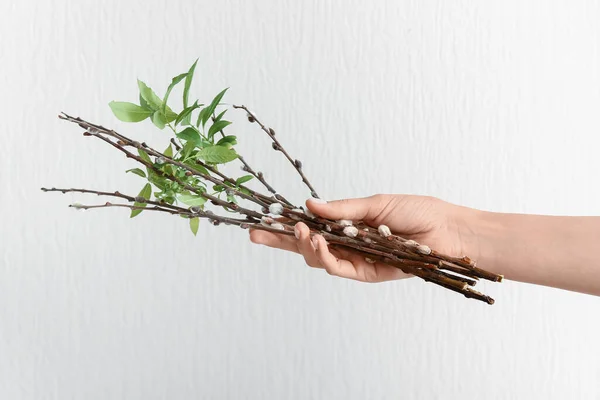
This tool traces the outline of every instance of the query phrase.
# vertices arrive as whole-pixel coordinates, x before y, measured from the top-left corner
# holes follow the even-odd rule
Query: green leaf
[[[168,87],[164,97],[162,101],[162,111],[166,116],[166,105],[170,94],[173,88],[180,82],[185,78],[187,77],[187,73],[184,73],[172,78],[171,84]]]
[[[144,120],[150,116],[152,112],[142,107],[132,103],[126,102],[121,102],[111,101],[109,105],[114,115],[120,120],[124,122],[139,122]]]
[[[219,121],[227,111],[227,109],[223,110],[215,119],[215,122]]]
[[[192,159],[188,159],[184,164],[193,169],[196,171],[197,171],[206,175],[209,175],[209,173],[207,169],[200,165],[196,163],[196,161]]]
[[[208,135],[209,138],[213,137],[216,133],[220,131],[232,123],[229,121],[221,120],[213,123],[209,130]]]
[[[194,235],[195,236],[196,236],[198,231],[199,225],[199,217],[189,218],[189,225],[191,230]]]
[[[170,143],[169,146],[165,149],[163,153],[166,157],[171,158],[173,158],[173,149]]]
[[[139,97],[140,106],[148,110],[153,111],[149,104],[144,99],[140,92]]]
[[[146,178],[146,175],[144,171],[139,168],[133,168],[135,169],[130,169],[126,171],[126,173],[130,172],[135,174],[144,178]]]
[[[183,159],[187,159],[191,154],[195,148],[196,146],[195,142],[189,141],[184,144],[184,145],[181,153],[183,158]]]
[[[202,121],[202,126],[204,126],[219,104],[221,100],[228,88],[226,88],[217,95],[213,100],[209,106],[202,110],[201,114],[202,116],[201,123]],[[200,123],[198,122],[198,127]]]
[[[241,177],[236,180],[236,185],[239,185],[249,181],[255,177],[252,175],[246,175]]]
[[[217,142],[217,145],[227,147],[225,148],[230,148],[235,145],[237,144],[236,136],[230,135],[224,137]]]
[[[195,128],[191,127],[187,127],[187,128],[180,132],[176,134],[177,137],[189,143],[191,143],[190,142],[194,144],[194,146],[201,146],[201,138],[198,132]]]
[[[167,122],[165,117],[161,110],[156,110],[152,116],[152,121],[157,128],[161,129],[161,130],[165,128]]]
[[[167,106],[165,116],[167,124],[168,123],[172,122],[177,119],[178,115],[178,114],[174,112]]]
[[[198,60],[197,58],[196,60],[193,64],[188,71],[184,85],[183,96],[183,104],[184,108],[187,108],[188,106],[189,92]]]
[[[237,153],[233,149],[229,149],[224,146],[211,146],[202,148],[198,153],[198,157],[204,160],[209,163],[222,164],[229,162],[237,158]]]
[[[149,200],[151,196],[151,185],[147,182],[138,195],[139,196],[144,198],[147,200]],[[139,209],[135,209],[131,211],[130,219],[140,214],[143,210]],[[146,203],[142,203],[134,202],[134,207],[140,207],[145,208],[147,204]]]
[[[138,153],[140,157],[141,158],[145,161],[150,162],[148,163],[153,163],[149,156],[144,150],[140,149],[138,149]]]
[[[233,195],[227,195],[227,201],[231,203],[237,204],[238,203],[237,198]]]
[[[191,118],[191,115],[194,110],[204,105],[202,104],[198,104],[197,100],[192,106],[186,108],[179,114],[175,120],[175,125],[179,125],[177,124],[181,123],[184,125],[190,125],[189,119]],[[186,121],[187,119],[187,123],[185,123]]]
[[[199,128],[202,123],[203,120],[204,122],[204,116],[207,115],[208,110],[208,106],[204,108],[203,108],[198,115],[196,126]]]
[[[207,199],[203,197],[198,195],[187,194],[183,194],[178,197],[178,200],[185,204],[189,206],[201,206],[205,204],[207,200]]]
[[[159,110],[162,106],[163,102],[162,101],[151,88],[150,88],[142,81],[138,79],[138,86],[140,93],[141,98],[146,102],[148,108],[154,111]]]
[[[225,189],[226,188],[222,185],[213,185],[213,190],[216,192],[223,192]]]

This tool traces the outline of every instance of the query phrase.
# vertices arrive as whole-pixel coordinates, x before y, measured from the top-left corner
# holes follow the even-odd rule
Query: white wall
[[[501,211],[577,215],[600,214],[599,145],[600,113],[600,5],[595,1],[253,1],[83,1],[3,0],[0,4],[0,130],[2,139],[0,149],[0,399],[600,399],[600,298],[513,283],[483,286],[498,302],[490,307],[415,280],[373,285],[345,281],[305,267],[300,258],[249,244],[245,232],[203,224],[198,239],[191,236],[182,220],[147,213],[134,221],[118,210],[80,213],[67,209],[65,204],[83,197],[41,194],[39,186],[82,186],[136,192],[141,185],[138,178],[121,172],[132,164],[99,143],[80,137],[78,129],[55,118],[61,109],[159,143],[165,138],[151,129],[116,122],[105,103],[113,99],[135,100],[137,76],[163,91],[171,76],[183,71],[199,56],[195,93],[206,99],[230,85],[229,101],[250,104],[306,165],[306,170],[325,197],[334,198],[388,192],[429,194],[473,207]],[[273,152],[265,152],[268,140],[246,123],[235,127],[245,153],[265,168],[276,185],[300,202],[306,195],[291,169]]]

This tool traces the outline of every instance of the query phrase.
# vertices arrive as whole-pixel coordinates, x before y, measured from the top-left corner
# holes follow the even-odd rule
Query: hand
[[[387,225],[393,233],[427,245],[436,250],[452,256],[461,256],[465,254],[465,242],[462,237],[469,232],[468,221],[473,210],[451,204],[432,197],[405,195],[375,195],[371,197],[336,201],[324,203],[311,199],[307,200],[306,204],[313,213],[334,220],[346,219],[356,221],[362,221],[375,228],[382,224]],[[336,249],[329,249],[325,239],[320,235],[315,235],[311,241],[309,228],[303,222],[295,225],[296,238],[259,230],[251,230],[250,235],[251,242],[302,254],[308,266],[325,269],[331,275],[367,282],[379,282],[404,278],[412,276],[404,273],[399,269],[379,262],[373,264],[366,262],[364,257],[351,251]]]

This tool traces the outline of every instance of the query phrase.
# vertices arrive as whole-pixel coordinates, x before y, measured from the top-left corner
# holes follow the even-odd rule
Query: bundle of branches
[[[274,150],[281,153],[291,164],[314,198],[320,197],[304,173],[301,161],[292,157],[277,138],[275,131],[259,120],[255,114],[243,105],[224,106],[221,102],[227,89],[223,90],[207,105],[189,101],[189,94],[196,63],[188,71],[173,78],[163,98],[158,97],[146,84],[138,80],[140,105],[126,102],[113,102],[109,104],[115,116],[124,122],[138,122],[148,119],[161,130],[169,128],[174,135],[166,149],[161,152],[146,143],[131,139],[111,129],[63,113],[58,117],[83,127],[83,136],[97,138],[145,167],[127,170],[147,181],[137,196],[114,192],[69,188],[41,188],[46,192],[78,192],[110,197],[116,200],[95,205],[71,204],[74,208],[83,210],[116,207],[129,209],[132,218],[144,211],[152,211],[176,215],[187,219],[192,233],[197,234],[200,219],[205,219],[214,225],[227,225],[268,231],[283,235],[294,235],[294,224],[300,220],[309,227],[312,235],[321,234],[331,247],[348,249],[361,255],[370,263],[381,262],[470,298],[493,304],[494,300],[472,288],[480,278],[500,283],[503,277],[476,267],[475,262],[467,257],[452,257],[438,252],[425,245],[393,234],[386,225],[369,226],[362,221],[332,220],[313,215],[308,209],[296,206],[270,185],[262,172],[255,170],[235,149],[237,138],[224,132],[231,122],[224,119],[226,112],[232,108],[245,113],[249,122],[257,125],[270,139]],[[176,114],[168,105],[169,97],[174,87],[183,81],[183,110]],[[235,161],[240,163],[245,175],[235,178],[223,172],[221,165]],[[246,183],[255,177],[269,193],[264,193],[250,188]]]

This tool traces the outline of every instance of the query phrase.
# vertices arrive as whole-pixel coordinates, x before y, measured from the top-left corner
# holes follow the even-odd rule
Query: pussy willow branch
[[[140,157],[128,151],[121,145],[112,141],[109,139],[98,133],[94,132],[93,133],[88,131],[86,135],[96,137],[109,144],[126,154],[127,157],[132,158],[154,171],[158,175],[177,183],[182,187],[210,201],[214,204],[219,205],[249,216],[257,218],[263,217],[264,215],[253,210],[250,210],[233,203],[222,200],[205,192],[203,192],[183,182],[179,179],[160,170],[151,163],[144,160]]]
[[[249,195],[233,187],[226,185],[226,182],[235,185],[235,180],[230,178],[213,167],[199,160],[194,161],[199,165],[220,177],[220,179],[203,173],[187,165],[177,161],[152,148],[143,142],[141,143],[133,140],[113,130],[110,130],[102,126],[91,123],[80,118],[76,118],[63,113],[62,119],[76,123],[81,127],[88,130],[91,135],[99,133],[114,137],[123,143],[122,144],[110,142],[119,147],[130,146],[145,151],[150,155],[164,159],[166,163],[180,167],[193,174],[218,185],[226,186],[227,189],[233,192],[240,197],[253,202],[263,207],[267,207],[274,202],[280,202],[280,200],[270,198],[242,185],[238,185],[251,194]]]
[[[264,175],[261,171],[256,172],[244,158],[244,157],[238,154],[238,159],[243,165],[242,170],[249,173],[253,176],[270,192],[274,195],[276,199],[280,201],[285,205],[295,208],[292,203],[288,201],[285,197],[277,193],[277,191],[268,183],[264,177]],[[223,129],[218,132],[224,137],[226,136]],[[215,117],[213,112],[212,120],[215,121]]]
[[[309,188],[312,197],[319,198],[318,194],[308,179],[305,175],[302,169],[302,164],[298,159],[293,159],[281,144],[275,136],[275,131],[271,128],[267,128],[261,121],[256,118],[256,115],[251,112],[246,106],[242,105],[233,105],[233,108],[239,109],[243,109],[247,114],[250,122],[256,122],[261,128],[270,138],[273,142],[273,147],[276,151],[280,151],[288,160],[294,167],[302,179],[303,183]]]
[[[480,278],[499,281],[501,277],[475,267],[473,262],[465,257],[459,258],[446,256],[429,249],[427,254],[418,253],[419,247],[415,242],[396,236],[381,237],[374,228],[367,227],[360,230],[356,238],[343,236],[343,224],[318,217],[308,216],[301,212],[284,207],[281,214],[293,221],[303,220],[311,229],[311,235],[321,234],[334,246],[344,246],[373,259],[374,256],[383,257],[384,262],[399,268],[406,272],[463,294],[489,303],[494,302],[490,298],[467,287],[474,284],[476,279]],[[95,136],[121,151],[128,157],[134,159],[160,176],[178,183],[181,187],[209,200],[214,204],[237,212],[246,216],[246,221],[219,216],[208,211],[186,209],[160,202],[146,201],[156,207],[137,207],[141,209],[148,209],[187,216],[196,216],[209,219],[213,222],[217,222],[271,231],[277,233],[293,234],[293,226],[281,221],[284,231],[256,223],[257,219],[274,221],[265,215],[219,199],[185,183],[176,177],[162,171],[149,162],[128,151],[125,147],[130,146],[143,150],[156,157],[161,157],[166,163],[174,165],[215,184],[234,183],[235,181],[199,160],[199,164],[220,178],[201,172],[187,165],[174,160],[151,148],[147,144],[134,141],[112,130],[64,114],[61,118],[78,124],[86,130],[84,136]],[[229,188],[232,192],[261,206],[273,204],[276,200],[251,190],[248,195],[234,188]],[[47,191],[74,191],[119,197],[131,202],[136,201],[136,197],[123,195],[119,192],[100,192],[83,189],[53,189]],[[103,135],[115,138],[116,143]],[[453,273],[442,272],[443,268]],[[90,206],[94,208],[102,208],[99,206]],[[135,206],[121,205],[130,208]]]

